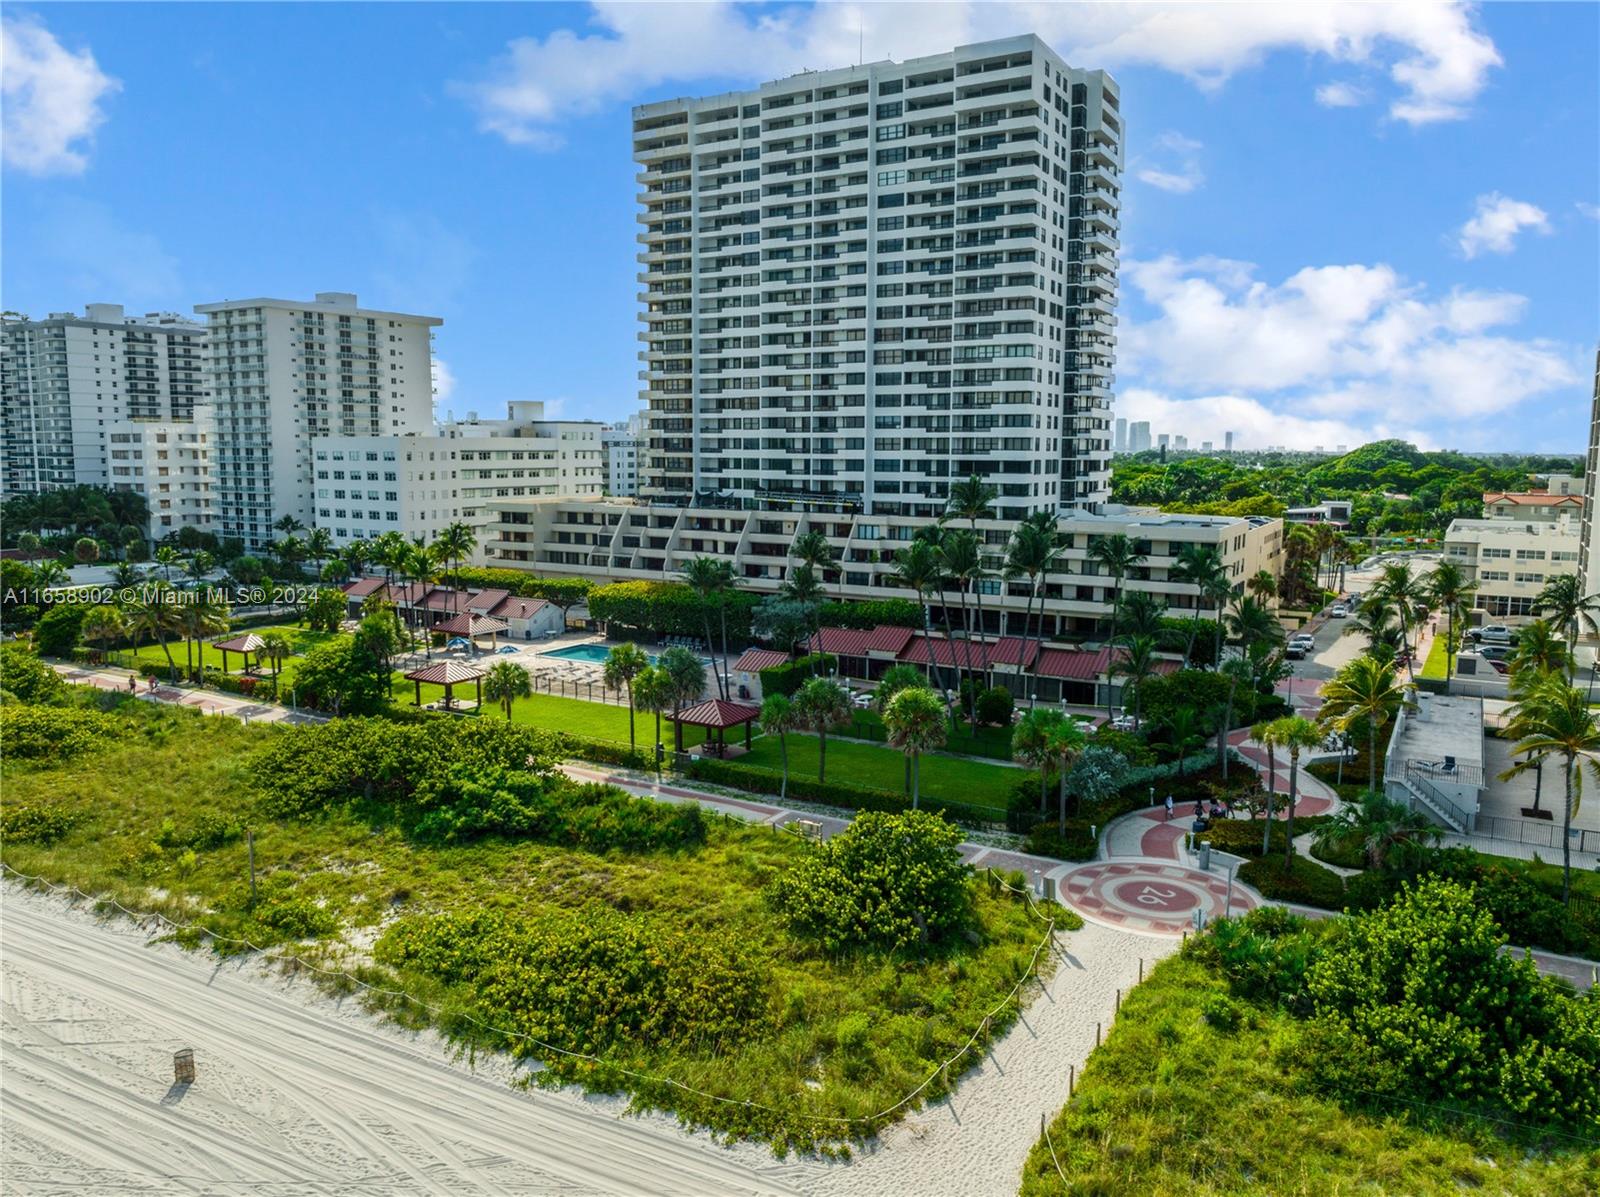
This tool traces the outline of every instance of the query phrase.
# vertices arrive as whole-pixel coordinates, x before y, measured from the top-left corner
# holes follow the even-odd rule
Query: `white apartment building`
[[[632,497],[638,494],[638,474],[639,458],[644,435],[644,418],[642,413],[637,413],[625,420],[608,426],[602,434],[605,457],[604,494],[617,497]]]
[[[539,497],[601,495],[604,482],[603,424],[597,422],[546,420],[542,401],[511,402],[506,420],[481,420],[474,414],[425,433],[322,437],[313,446],[315,481],[313,524],[329,529],[337,546],[396,530],[409,539],[429,541],[450,524],[460,522],[481,529],[491,508],[506,500]]]
[[[1152,448],[1151,429],[1148,421],[1137,421],[1129,424],[1128,433],[1127,450],[1131,453],[1146,452]]]
[[[554,575],[612,580],[676,578],[691,558],[704,554],[732,561],[741,587],[760,592],[776,591],[789,574],[791,545],[804,531],[820,531],[834,547],[839,566],[824,572],[823,583],[830,599],[914,598],[893,581],[894,556],[927,521],[907,516],[662,506],[608,499],[591,500],[523,500],[497,505],[487,523],[480,547],[489,563]],[[1241,585],[1262,568],[1281,575],[1283,524],[1277,519],[1170,514],[1140,509],[1117,509],[1107,513],[1067,512],[1057,518],[1067,546],[1059,569],[1050,574],[1043,601],[1046,634],[1065,640],[1094,635],[1096,622],[1108,616],[1115,583],[1087,555],[1096,537],[1126,532],[1148,556],[1124,581],[1124,592],[1143,588],[1163,595],[1172,614],[1194,613],[1196,589],[1171,577],[1178,553],[1187,544],[1216,545],[1230,580]],[[997,519],[978,522],[985,564],[993,575],[983,583],[986,635],[1020,634],[1028,603],[1028,584],[998,576],[1014,523]],[[958,627],[961,616],[952,597],[951,616]]]
[[[206,532],[214,532],[215,514],[213,504],[211,451],[215,433],[209,406],[195,408],[195,418],[187,421],[128,420],[111,426],[108,431],[109,483],[113,488],[138,490],[145,495],[149,509],[148,539],[159,541],[187,526]]]
[[[273,524],[289,515],[308,525],[314,522],[313,442],[329,436],[378,437],[431,432],[433,397],[431,329],[442,323],[439,318],[360,308],[354,294],[329,292],[308,301],[258,298],[197,305],[195,310],[208,317],[207,377],[216,420],[214,500],[219,536],[240,538],[252,549],[274,540]]]
[[[1526,623],[1535,617],[1534,600],[1550,578],[1578,571],[1581,543],[1579,515],[1564,513],[1555,519],[1459,519],[1452,521],[1445,534],[1444,557],[1461,565],[1465,580],[1478,584],[1474,607],[1486,622]]]
[[[155,313],[140,317],[126,316],[120,304],[87,304],[84,315],[53,313],[43,320],[6,317],[0,324],[0,488],[6,496],[85,484],[102,487],[126,484],[111,474],[110,433],[128,420],[187,421],[206,396],[203,349],[207,333],[205,326],[172,314]]]
[[[1012,519],[1040,510],[1099,510],[1107,497],[1123,132],[1116,84],[1105,72],[1072,69],[1032,35],[966,46],[930,57],[803,73],[746,91],[642,105],[633,114],[634,156],[639,168],[642,398],[649,411],[639,494],[656,502],[706,503],[926,518],[941,512],[950,482],[977,473],[999,488],[998,513]]]

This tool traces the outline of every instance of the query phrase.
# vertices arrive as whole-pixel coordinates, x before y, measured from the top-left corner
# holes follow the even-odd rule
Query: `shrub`
[[[709,610],[714,637],[721,639],[720,608],[717,602],[704,600],[684,583],[660,581],[627,581],[596,587],[588,593],[587,606],[592,618],[606,623],[618,631],[633,631],[702,638],[706,636],[706,615]],[[748,591],[735,591],[723,596],[726,609],[726,630],[730,645],[747,643],[751,635],[751,618],[760,597]]]
[[[1291,868],[1286,874],[1281,856],[1270,856],[1249,860],[1238,869],[1237,877],[1251,885],[1269,899],[1333,910],[1342,910],[1345,903],[1343,880],[1339,875],[1306,857],[1296,854],[1291,859]]]
[[[8,756],[21,759],[58,761],[80,756],[95,749],[102,741],[115,735],[119,727],[116,720],[100,712],[78,709],[7,704],[0,712],[0,739]]]
[[[868,630],[880,625],[903,627],[922,630],[925,624],[925,613],[922,605],[910,599],[891,598],[869,600],[831,601],[823,602],[818,609],[818,625]]]
[[[902,793],[791,776],[788,783],[788,798],[795,800],[859,811],[904,812],[910,809],[910,798]],[[687,777],[756,793],[779,795],[782,787],[782,773],[753,766],[694,757],[684,770]],[[999,812],[989,807],[973,806],[924,797],[919,801],[922,810],[943,815],[953,821],[985,828],[999,821]]]
[[[1305,981],[1316,945],[1327,930],[1324,926],[1278,907],[1263,907],[1238,918],[1216,920],[1208,935],[1193,942],[1193,952],[1214,962],[1229,981],[1234,994],[1249,1000],[1281,1006],[1302,1015],[1311,1009]]]
[[[23,645],[15,642],[0,645],[0,690],[21,702],[32,704],[48,704],[60,701],[65,696],[66,686],[59,674],[41,661],[36,654]]]
[[[1205,998],[1202,1008],[1202,1015],[1208,1025],[1222,1033],[1230,1033],[1237,1030],[1242,1020],[1242,1009],[1240,1005],[1225,995],[1213,993]]]
[[[1341,922],[1306,976],[1318,1032],[1311,1065],[1329,1085],[1416,1098],[1497,1104],[1521,1117],[1600,1130],[1600,1001],[1574,997],[1562,983],[1539,977],[1532,961],[1505,954],[1506,937],[1469,887],[1432,879],[1404,892],[1391,906]]]
[[[992,726],[1007,726],[1011,723],[1014,707],[1014,698],[1009,690],[997,686],[984,690],[979,696],[977,702],[977,716],[980,723]]]
[[[0,838],[10,841],[49,844],[59,839],[82,820],[82,812],[69,809],[59,804],[40,806],[7,806],[0,809]]]
[[[706,1051],[738,1040],[767,1021],[766,973],[750,946],[725,933],[681,932],[592,906],[570,916],[526,921],[496,910],[401,919],[377,943],[374,956],[383,963],[417,970],[448,984],[465,986],[483,1021],[575,1051],[597,1053],[614,1046],[646,1041],[692,1042]],[[557,1056],[548,1061],[558,1076],[569,1078],[590,1066]],[[538,1053],[538,1048],[517,1037],[509,1047],[518,1056]]]
[[[817,941],[831,954],[864,947],[891,951],[934,943],[967,926],[972,910],[971,871],[959,856],[959,829],[937,816],[919,811],[892,815],[873,812],[859,815],[844,832],[817,846],[809,855],[777,878],[770,891],[772,904],[795,934]]]
[[[817,676],[828,676],[836,662],[836,658],[828,654],[814,653],[784,664],[761,670],[760,675],[763,695],[779,694],[787,697],[792,695],[808,681]]]
[[[1214,850],[1247,857],[1260,857],[1262,853],[1263,820],[1222,819],[1213,823],[1208,830],[1197,835],[1196,839],[1202,841],[1209,840]],[[1285,847],[1285,822],[1275,818],[1271,825],[1268,855],[1276,854],[1280,859]],[[1330,815],[1299,817],[1295,822],[1296,836],[1310,831],[1329,821]]]
[[[308,899],[284,896],[263,903],[252,910],[252,919],[255,924],[274,933],[273,937],[300,940],[311,939],[331,934],[338,929],[338,920],[332,913]]]
[[[1068,818],[1064,834],[1056,821],[1047,819],[1036,824],[1027,834],[1024,841],[1024,852],[1066,861],[1084,861],[1094,859],[1097,853],[1098,837],[1091,834],[1089,822],[1080,818]]]
[[[38,622],[34,631],[34,645],[39,655],[65,659],[79,643],[81,626],[88,608],[80,603],[60,603],[51,606]]]

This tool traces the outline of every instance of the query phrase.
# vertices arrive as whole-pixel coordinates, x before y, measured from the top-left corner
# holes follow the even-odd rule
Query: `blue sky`
[[[366,304],[437,314],[449,409],[495,415],[510,398],[545,398],[570,417],[618,419],[636,408],[634,169],[628,157],[631,103],[722,89],[856,58],[908,57],[984,38],[1036,30],[1076,65],[1111,69],[1121,84],[1127,138],[1118,413],[1199,440],[1236,428],[1243,444],[1352,444],[1383,434],[1465,449],[1580,449],[1585,439],[1600,302],[1600,106],[1594,63],[1600,5],[1324,5],[783,5],[94,4],[7,6],[1,282],[5,307],[37,314],[109,300],[143,312],[235,297],[355,290]]]

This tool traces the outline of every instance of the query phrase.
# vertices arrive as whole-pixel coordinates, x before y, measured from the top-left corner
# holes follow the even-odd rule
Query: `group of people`
[[[1200,831],[1206,830],[1214,820],[1232,817],[1233,811],[1231,804],[1213,797],[1209,802],[1203,799],[1197,799],[1194,804],[1194,830]],[[1166,819],[1170,821],[1176,814],[1176,808],[1173,796],[1168,794],[1164,802]]]

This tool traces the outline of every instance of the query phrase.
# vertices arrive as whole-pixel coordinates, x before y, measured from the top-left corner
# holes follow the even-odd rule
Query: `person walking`
[[[1174,817],[1174,801],[1173,796],[1169,793],[1165,799],[1165,817],[1168,822]]]
[[[136,675],[130,674],[128,684],[130,693],[136,693],[136,685],[137,687]]]

